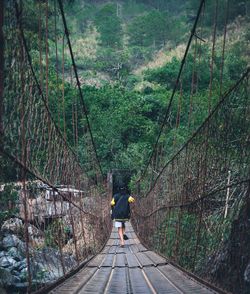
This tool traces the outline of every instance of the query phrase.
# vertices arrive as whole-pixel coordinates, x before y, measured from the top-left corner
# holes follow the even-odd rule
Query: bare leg
[[[125,223],[123,223],[122,230],[123,228],[122,232],[123,230],[123,238],[124,240],[128,240],[128,237],[125,233]]]
[[[123,247],[124,243],[123,232],[123,228],[121,227],[118,228],[118,233],[120,240],[120,245],[122,245]]]

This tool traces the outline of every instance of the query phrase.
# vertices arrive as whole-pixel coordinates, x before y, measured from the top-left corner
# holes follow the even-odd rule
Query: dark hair
[[[120,192],[127,192],[127,188],[124,186],[120,186],[119,189]]]

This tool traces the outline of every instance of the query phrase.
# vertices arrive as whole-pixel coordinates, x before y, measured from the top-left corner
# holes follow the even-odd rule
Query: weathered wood
[[[129,233],[126,235],[134,237],[126,241],[125,247],[120,247],[117,233],[114,228],[111,237],[101,253],[88,263],[85,268],[69,279],[61,285],[49,293],[58,294],[64,293],[66,294],[105,293],[123,293],[121,294],[134,293],[144,294],[153,293],[165,293],[174,294],[187,293],[207,294],[216,293],[200,283],[172,265],[167,264],[167,260],[154,252],[146,249],[132,231],[132,227],[128,225]]]

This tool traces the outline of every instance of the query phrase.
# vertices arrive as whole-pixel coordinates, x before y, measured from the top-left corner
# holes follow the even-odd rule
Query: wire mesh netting
[[[52,60],[59,68],[59,52],[56,61],[50,52],[48,34],[54,34],[62,53],[69,49],[65,42],[64,27],[56,1],[39,1],[32,6],[35,10],[32,18],[35,28],[39,30],[38,40],[33,36],[32,28],[26,25],[32,11],[28,1],[4,1],[3,33],[5,37],[4,60],[4,92],[1,111],[2,134],[1,139],[1,156],[2,174],[6,181],[1,187],[1,245],[2,249],[0,258],[1,272],[6,288],[12,291],[35,291],[63,277],[99,251],[109,236],[111,228],[109,209],[109,201],[95,149],[89,124],[86,109],[80,110],[83,102],[80,91],[73,84],[77,77],[72,78],[72,82],[66,78],[70,67],[64,66],[64,58],[60,55],[60,69],[52,69]],[[71,82],[73,99],[71,105],[66,104],[64,93]],[[72,108],[71,126],[66,125],[65,114],[65,106]],[[81,139],[81,150],[78,146]],[[33,51],[34,46],[39,50]]]

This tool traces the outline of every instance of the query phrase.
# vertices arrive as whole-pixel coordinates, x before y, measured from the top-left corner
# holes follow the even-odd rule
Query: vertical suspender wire
[[[58,100],[57,101],[57,123],[59,127],[60,125],[60,95],[58,90],[59,88],[59,74],[58,57],[58,48],[57,25],[57,0],[54,0],[54,33],[55,45],[56,63],[56,91],[57,95],[56,95]]]
[[[82,211],[80,211],[80,216],[81,228],[81,232],[84,244],[84,259],[87,255],[87,246],[85,232],[84,224],[83,215]],[[82,194],[85,193],[81,191],[79,194],[78,198],[79,200],[79,205],[80,207],[84,207],[83,199],[84,195]],[[80,182],[79,185],[80,187]]]
[[[199,41],[198,58],[198,68],[200,67],[202,51],[202,43],[205,42],[206,42],[203,38],[203,28],[205,16],[205,2],[202,10],[202,13],[200,25],[200,36]],[[199,80],[197,77],[196,82],[196,93],[198,90],[199,84]],[[198,76],[198,73],[197,74]]]
[[[20,69],[21,71],[20,75],[21,89],[21,114],[20,112],[21,118],[21,149],[22,151],[21,158],[23,166],[21,171],[22,175],[21,174],[22,182],[22,198],[24,213],[24,220],[25,224],[24,228],[25,240],[25,250],[27,265],[27,280],[28,284],[27,289],[27,293],[31,293],[32,280],[31,277],[30,257],[29,252],[29,243],[28,220],[27,200],[26,185],[26,161],[27,159],[25,135],[25,124],[24,126],[25,118],[25,105],[24,107],[25,91],[24,62],[24,51],[22,39],[20,35],[21,34],[20,25],[19,28],[19,35],[20,53],[21,65]],[[20,12],[19,10],[20,15],[17,15],[17,19],[19,19],[19,25],[22,20],[22,12],[23,8],[22,5],[22,1],[20,1]]]
[[[39,42],[39,57],[40,73],[40,86],[42,92],[43,90],[43,65],[42,48],[42,12],[41,1],[39,1],[39,30],[38,34]]]
[[[196,17],[188,42],[183,58],[181,64],[178,74],[173,91],[172,92],[169,102],[166,109],[164,118],[158,135],[152,151],[148,161],[145,168],[144,169],[139,180],[140,180],[144,177],[152,159],[157,146],[160,139],[161,134],[166,123],[168,118],[170,109],[172,105],[173,100],[179,84],[179,82],[183,69],[189,49],[191,45],[193,39],[200,15],[205,2],[205,0],[201,0],[200,3]]]
[[[212,48],[210,66],[210,74],[209,91],[208,108],[208,115],[210,114],[211,110],[211,104],[213,85],[213,73],[214,65],[215,49],[216,37],[217,25],[218,7],[218,0],[216,0],[215,7],[214,17],[213,26],[213,31],[212,44]]]
[[[74,146],[77,156],[78,157],[77,139],[77,114],[78,116],[77,109],[77,100],[75,96],[75,94],[72,103],[72,131]],[[73,70],[71,66],[70,76],[70,80],[71,86],[73,89]]]
[[[74,101],[72,101],[71,110],[71,116],[72,132],[73,141],[74,149],[76,145],[75,142],[75,112]]]
[[[49,105],[48,102],[49,91],[48,88],[48,72],[49,68],[47,67],[49,67],[48,52],[48,0],[46,0],[46,9],[45,13],[46,25],[46,97],[47,105]]]
[[[64,139],[66,142],[66,125],[65,108],[65,90],[64,86],[65,80],[65,69],[64,65],[65,59],[65,44],[65,35],[63,35],[62,46],[62,103],[63,121],[63,129]]]
[[[177,112],[176,117],[175,128],[175,132],[173,142],[173,147],[175,146],[176,142],[176,137],[177,139],[176,133],[180,125],[180,115],[181,111],[182,97],[183,93],[182,84],[182,78],[180,78],[180,90],[179,90],[180,92],[178,98]]]
[[[197,36],[195,39],[194,58],[192,73],[191,89],[190,96],[189,108],[188,125],[188,129],[190,129],[191,125],[192,114],[193,110],[193,101],[194,87],[196,72],[196,64],[197,50],[197,46],[198,42],[197,41]]]
[[[229,11],[229,0],[227,0],[226,7],[226,12],[224,28],[223,41],[222,54],[220,68],[220,86],[219,99],[221,99],[222,91],[223,72],[224,68],[224,63],[225,49],[226,39],[227,31],[227,27]]]
[[[180,206],[178,209],[178,219],[176,229],[176,239],[174,248],[175,258],[178,258],[179,247],[180,241],[181,223],[182,212],[182,208]],[[178,112],[176,120],[176,129],[178,129],[180,124],[180,114],[181,110],[182,96],[183,89],[182,88],[182,79],[180,79],[180,92],[178,104]],[[183,199],[182,195],[184,194],[181,194],[181,199]],[[196,48],[195,49],[196,51]]]
[[[67,138],[66,131],[66,123],[65,104],[65,87],[64,89],[65,83],[65,34],[63,35],[62,50],[62,100],[63,106],[62,104],[63,120],[63,131],[65,142]],[[76,258],[78,265],[79,263],[79,255],[77,246],[77,242],[75,232],[75,223],[72,214],[72,210],[71,203],[69,203],[69,207],[70,221],[72,229],[73,239],[75,251]],[[69,192],[69,185],[67,177],[67,173],[65,170],[65,181],[67,184],[67,189]],[[75,194],[70,194],[70,198],[72,198],[75,196],[73,195]]]
[[[75,99],[75,146],[77,158],[78,158],[78,154],[79,154],[78,150],[79,144],[79,137],[78,122],[78,116],[77,103],[77,99]]]
[[[75,252],[77,263],[79,266],[80,258],[79,260],[79,255],[77,246],[77,242],[75,228],[75,224],[74,219],[72,213],[72,206],[70,201],[69,206],[70,220],[72,228],[73,240],[74,244]],[[70,198],[71,198],[75,197],[74,196],[73,192],[70,196]],[[69,186],[67,187],[68,189],[69,191]],[[73,197],[72,196],[73,194]]]
[[[87,123],[87,125],[90,135],[92,145],[94,149],[94,152],[96,159],[102,178],[104,178],[104,176],[99,158],[97,152],[96,147],[93,136],[87,112],[87,110],[84,99],[83,100],[83,95],[81,87],[75,62],[71,44],[68,30],[64,13],[62,1],[60,0],[58,0],[58,2],[60,9],[64,26],[65,34],[67,38],[68,45],[71,57],[72,62],[72,66],[73,66],[76,79],[76,81],[80,96],[80,100],[83,108],[83,111],[85,115]]]
[[[4,84],[4,36],[3,32],[4,16],[4,1],[0,1],[0,146],[2,146],[3,130],[3,102]]]
[[[181,80],[180,78],[180,92],[178,102],[178,110],[176,120],[176,128],[179,128],[180,124],[180,118],[182,106],[183,89],[183,87],[182,78]]]

